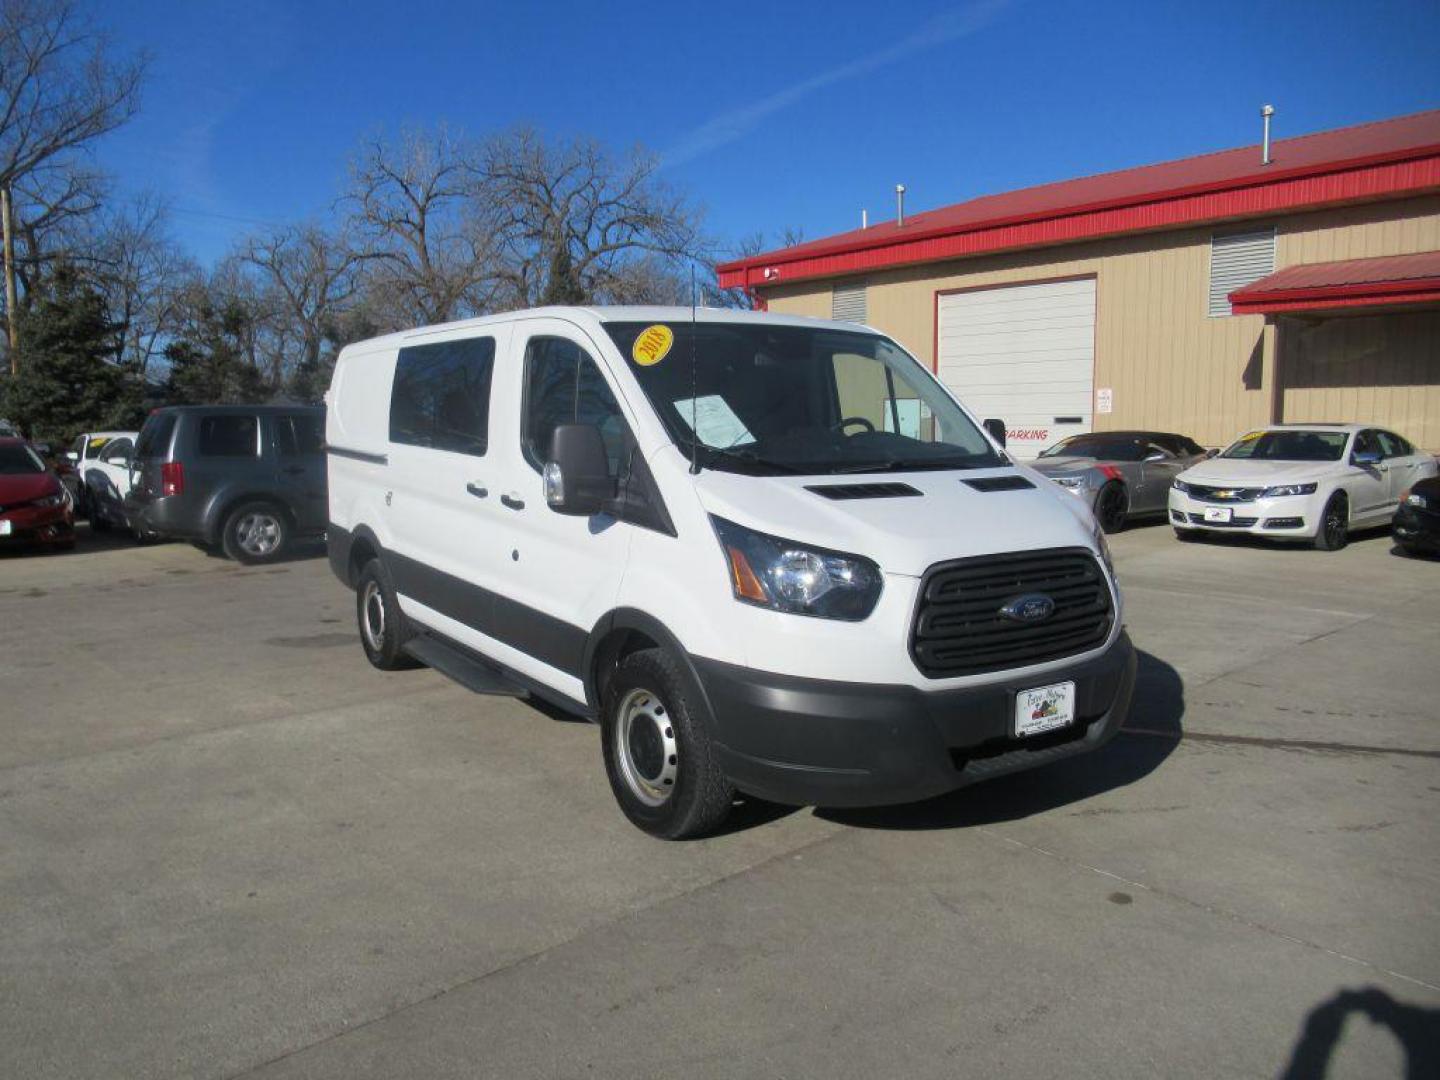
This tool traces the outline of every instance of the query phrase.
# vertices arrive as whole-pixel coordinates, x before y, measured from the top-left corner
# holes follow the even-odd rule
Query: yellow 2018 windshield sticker
[[[652,366],[659,363],[671,350],[674,340],[674,333],[668,326],[661,324],[654,324],[643,330],[637,337],[632,347],[632,358],[638,366]]]

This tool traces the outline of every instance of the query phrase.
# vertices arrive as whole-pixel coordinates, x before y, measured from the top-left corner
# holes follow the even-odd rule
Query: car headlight
[[[1428,508],[1429,504],[1426,495],[1408,490],[1402,494],[1401,502],[1405,505],[1413,506],[1421,509]]]
[[[1102,528],[1097,523],[1092,530],[1092,539],[1104,564],[1109,572],[1112,579],[1117,579],[1113,558],[1111,551]]]
[[[59,507],[65,505],[68,501],[68,494],[63,492],[37,499],[33,502],[36,507],[47,509]]]
[[[1190,485],[1187,483],[1178,479],[1172,480],[1172,489],[1182,493],[1188,493],[1190,490]]]
[[[1051,477],[1052,482],[1068,490],[1075,491],[1083,490],[1087,485],[1086,476],[1076,476]]]
[[[1262,493],[1262,497],[1272,497],[1293,496],[1313,494],[1317,489],[1317,483],[1279,485],[1266,488]]]
[[[726,557],[732,591],[736,600],[778,611],[846,621],[861,621],[874,610],[884,583],[878,565],[864,557],[817,548],[758,532],[716,516],[710,517]]]

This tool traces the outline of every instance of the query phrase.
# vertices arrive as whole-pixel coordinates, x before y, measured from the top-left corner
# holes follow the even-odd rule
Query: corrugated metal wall
[[[868,323],[892,335],[925,362],[933,365],[936,291],[1094,274],[1097,278],[1095,387],[1113,389],[1113,413],[1094,417],[1097,429],[1144,427],[1182,431],[1210,445],[1225,443],[1243,429],[1268,422],[1271,388],[1264,383],[1263,316],[1208,317],[1210,238],[1234,227],[1167,232],[872,273],[867,280]],[[1254,222],[1255,227],[1277,226],[1276,266],[1440,249],[1440,195]],[[773,312],[830,317],[831,282],[819,281],[764,290]],[[1404,433],[1422,445],[1440,447],[1434,404],[1421,404],[1423,427]],[[1329,409],[1307,400],[1305,412],[1332,412],[1328,419],[1345,419],[1338,397]],[[1383,395],[1370,407],[1388,410],[1393,395]],[[1384,414],[1364,418],[1390,424]]]

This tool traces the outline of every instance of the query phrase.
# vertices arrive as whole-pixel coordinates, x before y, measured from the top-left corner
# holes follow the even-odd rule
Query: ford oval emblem
[[[1039,622],[1049,618],[1054,612],[1056,602],[1046,594],[1033,593],[1019,596],[1008,601],[997,611],[1001,617],[1015,622],[1028,623]]]

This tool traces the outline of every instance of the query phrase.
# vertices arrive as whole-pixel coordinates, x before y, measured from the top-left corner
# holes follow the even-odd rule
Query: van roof
[[[635,322],[678,323],[690,322],[751,324],[798,326],[879,334],[875,329],[857,323],[723,308],[678,306],[621,306],[592,305],[588,306],[553,306],[519,310],[405,330],[355,343],[345,350],[366,351],[381,345],[395,346],[407,341],[435,334],[545,317],[552,317],[580,323]]]

